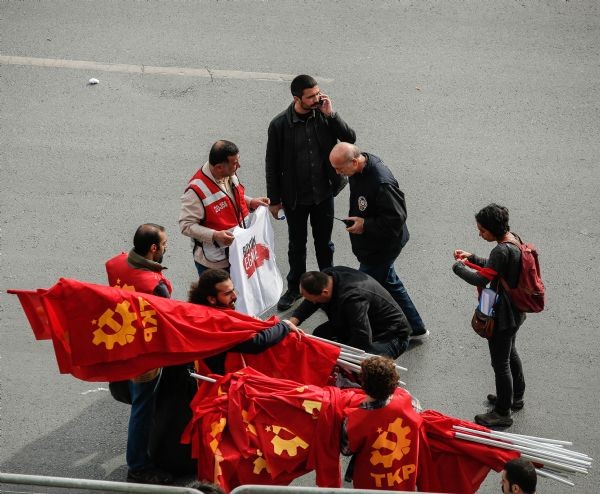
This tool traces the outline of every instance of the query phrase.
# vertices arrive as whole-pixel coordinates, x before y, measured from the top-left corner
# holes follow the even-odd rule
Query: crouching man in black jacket
[[[294,312],[290,321],[297,326],[320,308],[327,314],[329,321],[319,326],[313,331],[314,335],[343,343],[379,355],[387,356],[396,360],[408,347],[410,328],[407,319],[398,305],[387,291],[374,279],[368,275],[352,268],[339,266],[325,269],[321,272],[311,271],[302,275],[300,279],[300,291],[305,300],[301,304]]]

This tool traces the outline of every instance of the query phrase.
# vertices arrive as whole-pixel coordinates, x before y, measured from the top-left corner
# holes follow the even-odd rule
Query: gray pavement
[[[320,84],[338,111],[357,132],[359,147],[379,155],[394,172],[407,196],[411,241],[395,265],[433,336],[398,359],[410,370],[402,379],[425,406],[467,420],[484,410],[484,396],[494,388],[486,344],[469,327],[475,292],[450,272],[455,247],[486,255],[491,247],[477,236],[473,214],[492,200],[510,207],[512,228],[539,247],[548,297],[546,312],[528,317],[517,339],[527,378],[526,408],[516,414],[512,432],[572,440],[576,449],[600,458],[598,400],[600,396],[598,325],[600,210],[599,199],[600,6],[596,1],[472,2],[412,1],[334,2],[254,1],[98,2],[0,2],[0,55],[48,59],[48,66],[0,64],[1,186],[0,471],[119,480],[125,479],[124,452],[128,408],[110,399],[104,383],[86,383],[58,373],[50,343],[36,342],[15,297],[5,295],[5,289],[49,287],[61,276],[104,284],[104,260],[129,247],[134,229],[145,220],[165,225],[170,236],[166,261],[177,298],[182,299],[195,275],[188,240],[178,233],[179,198],[186,182],[206,157],[212,141],[228,137],[241,147],[241,177],[251,195],[265,192],[263,167],[268,122],[291,101],[285,74],[308,73],[331,81]],[[214,77],[55,67],[55,60],[205,69]],[[335,226],[336,264],[356,266],[342,224]],[[589,476],[577,478],[575,492],[596,493],[600,480],[597,464]],[[282,221],[275,225],[279,266],[286,273],[286,226]],[[479,492],[498,493],[499,475],[491,473]],[[541,479],[539,492],[565,493],[565,486]],[[339,217],[346,213],[348,194],[345,190],[335,203]],[[284,74],[281,81],[256,78],[254,73]],[[217,70],[246,72],[238,78],[226,77]],[[93,76],[101,81],[94,87],[86,84]]]

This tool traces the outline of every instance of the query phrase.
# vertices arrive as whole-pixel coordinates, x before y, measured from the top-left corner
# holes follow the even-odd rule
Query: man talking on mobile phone
[[[329,162],[329,154],[338,141],[355,143],[356,134],[334,110],[331,99],[321,91],[315,79],[308,75],[298,75],[291,83],[292,102],[289,107],[274,118],[269,125],[266,155],[266,175],[267,195],[270,201],[269,211],[276,219],[280,210],[284,209],[288,227],[288,250],[289,272],[287,276],[288,289],[278,301],[278,310],[287,310],[300,298],[299,287],[300,276],[306,271],[306,257],[307,225],[309,217],[313,236],[317,263],[320,270],[332,266],[334,245],[331,241],[334,209],[334,198],[348,182],[344,177],[336,175]]]

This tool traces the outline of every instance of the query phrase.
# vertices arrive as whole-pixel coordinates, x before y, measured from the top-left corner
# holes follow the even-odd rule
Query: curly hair
[[[208,306],[212,305],[208,301],[208,296],[217,297],[217,292],[216,285],[230,279],[230,274],[226,271],[222,269],[208,269],[201,274],[197,282],[191,284],[188,294],[188,302],[195,304]]]
[[[475,216],[477,223],[494,235],[497,239],[501,239],[506,233],[510,231],[509,220],[509,212],[507,208],[494,203],[492,203],[480,210]]]
[[[394,361],[386,357],[375,356],[365,359],[361,364],[361,370],[362,386],[365,392],[371,397],[377,400],[384,400],[393,394],[398,384],[399,376]]]

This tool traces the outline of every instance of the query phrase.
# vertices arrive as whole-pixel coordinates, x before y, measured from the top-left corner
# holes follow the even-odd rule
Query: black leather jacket
[[[375,280],[369,276],[355,269],[341,266],[323,269],[323,272],[333,277],[333,291],[331,300],[327,303],[318,305],[304,300],[292,315],[302,322],[320,308],[325,312],[334,328],[336,338],[339,342],[363,349],[367,349],[373,341],[388,341],[394,338],[401,337],[409,338],[409,325],[404,314],[388,292]]]
[[[266,176],[267,194],[272,205],[283,203],[284,207],[294,209],[296,205],[296,187],[294,130],[292,120],[293,102],[289,107],[274,118],[269,125],[265,164],[266,164]],[[331,190],[334,197],[347,183],[345,178],[336,174],[329,161],[329,155],[332,149],[338,141],[354,143],[356,139],[355,133],[337,113],[333,118],[326,117],[319,111],[315,111],[317,135],[324,160],[323,164],[330,182]]]

